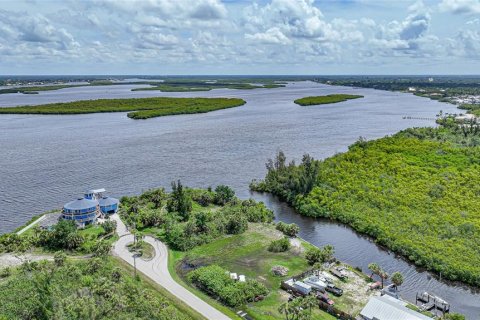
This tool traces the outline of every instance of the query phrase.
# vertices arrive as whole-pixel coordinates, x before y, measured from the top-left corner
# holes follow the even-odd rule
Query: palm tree
[[[303,303],[304,307],[308,309],[309,311],[309,318],[311,318],[312,314],[312,308],[316,306],[317,304],[317,299],[316,297],[312,295],[309,295],[303,299]]]
[[[370,278],[372,278],[374,274],[377,275],[379,275],[380,267],[377,263],[371,263],[368,265],[368,269],[370,269],[372,273],[371,274]]]
[[[333,260],[334,260],[334,247],[331,245],[327,245],[323,247],[323,253],[325,261],[330,262]]]
[[[398,289],[398,287],[402,285],[404,280],[403,275],[399,272],[394,272],[391,277],[391,280],[393,284],[394,284],[396,289]]]
[[[285,320],[291,320],[289,316],[290,314],[290,307],[288,302],[285,302],[279,306],[278,310],[280,314],[284,314],[285,316]]]
[[[384,280],[388,279],[389,275],[387,272],[382,269],[381,268],[378,275],[380,276],[381,280],[381,286],[383,290],[384,284]]]

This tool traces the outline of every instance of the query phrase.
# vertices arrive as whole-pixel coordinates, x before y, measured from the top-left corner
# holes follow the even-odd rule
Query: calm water
[[[301,217],[273,198],[249,193],[248,185],[252,178],[262,178],[265,173],[265,161],[281,149],[291,158],[300,159],[305,151],[319,159],[343,151],[360,136],[372,139],[409,127],[434,125],[432,120],[403,120],[402,116],[425,117],[432,118],[440,110],[454,112],[453,106],[405,94],[365,89],[326,86],[309,82],[301,82],[277,89],[239,90],[220,89],[208,92],[183,93],[131,92],[133,85],[77,88],[43,92],[37,95],[9,94],[0,96],[0,106],[8,106],[79,100],[86,99],[161,96],[230,96],[244,98],[248,103],[241,107],[204,114],[175,116],[136,121],[127,118],[125,113],[62,116],[0,115],[0,232],[7,232],[22,224],[35,214],[58,207],[90,188],[104,187],[114,196],[139,193],[146,189],[160,186],[169,187],[171,180],[180,179],[188,186],[203,187],[225,184],[233,186],[241,198],[253,197],[262,199],[275,210],[277,219],[300,224],[302,238],[316,244],[334,243],[337,257],[365,270],[368,263],[375,261],[382,265],[388,272],[401,271],[408,279],[402,287],[404,296],[410,298],[418,291],[429,290],[451,302],[455,309],[466,313],[473,319],[480,318],[480,296],[461,286],[440,283],[418,270],[345,227],[334,223]],[[314,107],[300,107],[291,102],[297,98],[330,93],[344,93],[363,94],[365,98],[337,104]]]

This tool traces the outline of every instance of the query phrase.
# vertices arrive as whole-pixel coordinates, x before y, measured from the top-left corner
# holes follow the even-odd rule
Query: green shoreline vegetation
[[[217,110],[241,106],[246,103],[244,100],[235,98],[180,98],[157,97],[153,98],[110,99],[86,100],[63,103],[56,103],[33,106],[27,106],[0,108],[0,114],[54,114],[61,115],[94,113],[117,112],[128,112],[127,117],[134,119],[145,119],[162,116],[185,114],[204,113]]]
[[[294,100],[294,103],[303,106],[319,105],[324,104],[329,104],[342,102],[353,99],[363,98],[364,96],[360,95],[338,94],[329,94],[331,95],[317,96],[311,96],[298,99]]]
[[[319,161],[305,155],[299,165],[287,163],[284,154],[280,152],[275,159],[267,162],[268,173],[263,181],[252,181],[251,190],[273,193],[293,206],[299,213],[307,216],[334,219],[349,225],[358,232],[371,236],[378,243],[405,257],[417,265],[439,274],[444,278],[463,282],[475,286],[480,286],[480,208],[477,203],[480,192],[480,182],[478,173],[480,169],[480,133],[477,125],[458,125],[451,117],[440,121],[441,126],[437,128],[415,128],[402,131],[392,136],[370,141],[360,140],[351,146],[347,152]]]
[[[74,260],[61,253],[57,253],[53,262],[44,260],[39,262],[26,262],[19,267],[10,269],[7,275],[5,271],[0,277],[0,319],[153,319],[174,320],[201,319],[203,318],[163,293],[141,276],[134,278],[130,269],[115,259],[107,256],[81,260]]]

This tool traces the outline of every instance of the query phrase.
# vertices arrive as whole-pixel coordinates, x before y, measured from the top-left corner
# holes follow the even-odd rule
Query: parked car
[[[304,279],[303,282],[308,285],[310,285],[312,288],[313,289],[318,291],[325,292],[325,287],[328,285],[320,279],[320,277],[315,276],[311,276],[309,277]]]
[[[330,299],[329,298],[326,294],[319,294],[318,296],[317,294],[317,299],[330,305],[334,305],[334,301]]]
[[[325,290],[337,296],[339,296],[343,295],[343,290],[337,287],[332,284],[328,284]]]

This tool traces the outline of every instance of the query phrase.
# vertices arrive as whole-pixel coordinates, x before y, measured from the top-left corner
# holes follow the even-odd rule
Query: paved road
[[[36,220],[30,224],[26,226],[17,232],[18,235],[20,235],[28,230],[43,220],[48,216],[44,215],[43,216]]]
[[[152,260],[146,261],[137,258],[136,263],[137,269],[167,290],[209,320],[229,320],[231,319],[202,300],[176,282],[174,280],[169,273],[167,261],[168,257],[168,249],[166,245],[150,236],[146,236],[144,240],[153,246],[155,250],[155,256]],[[120,219],[117,214],[111,216],[117,223],[117,232],[121,238],[114,244],[114,253],[128,263],[133,266],[134,262],[133,254],[126,249],[127,244],[133,242],[133,235],[129,233],[125,225]]]

